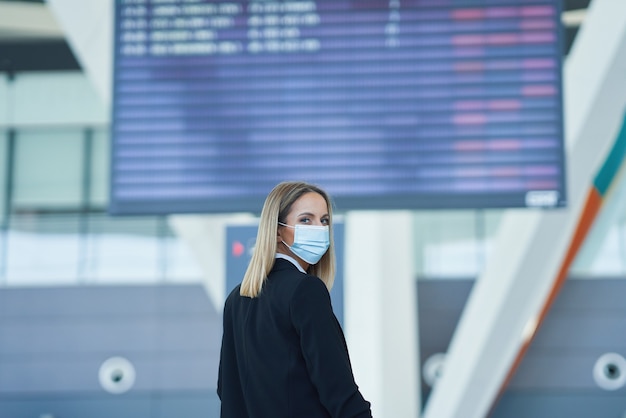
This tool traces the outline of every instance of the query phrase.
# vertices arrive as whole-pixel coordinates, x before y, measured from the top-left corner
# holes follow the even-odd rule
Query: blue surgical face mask
[[[279,222],[280,225],[295,229],[294,236],[294,243],[290,246],[282,241],[291,251],[294,254],[307,263],[312,265],[317,263],[327,251],[330,245],[329,226],[319,226],[298,224],[294,226],[289,225]]]

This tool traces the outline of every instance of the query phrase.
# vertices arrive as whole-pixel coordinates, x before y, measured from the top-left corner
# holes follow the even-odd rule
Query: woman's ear
[[[282,241],[281,232],[280,234],[281,228],[280,224],[277,229],[277,231],[276,242],[279,243]]]

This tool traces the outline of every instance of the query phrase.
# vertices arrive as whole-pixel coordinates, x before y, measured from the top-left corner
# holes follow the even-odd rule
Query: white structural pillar
[[[74,0],[46,0],[49,7],[65,34],[66,39],[85,73],[97,90],[105,105],[110,107],[112,100],[113,42],[113,22],[114,0],[90,0],[86,1]]]
[[[416,287],[412,262],[414,253],[413,236],[413,217],[411,213],[402,211],[376,212],[360,212],[350,212],[346,215],[345,284],[346,301],[344,310],[347,341],[357,383],[365,397],[372,403],[374,417],[419,417],[419,387]]]
[[[626,2],[614,0],[596,0],[591,3],[587,16],[565,65],[564,76],[568,186],[568,208],[553,210],[507,210],[494,242],[494,252],[474,287],[449,347],[443,374],[435,386],[424,412],[424,418],[481,418],[487,416],[523,346],[534,335],[539,314],[553,286],[580,215],[585,198],[597,169],[601,166],[621,126],[626,99]]]

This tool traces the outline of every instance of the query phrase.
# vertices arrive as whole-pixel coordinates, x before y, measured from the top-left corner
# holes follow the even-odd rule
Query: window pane
[[[19,131],[17,135],[14,187],[14,207],[18,208],[47,207],[77,207],[81,204],[82,182],[82,146],[83,134],[82,130],[52,130],[38,131]]]
[[[158,225],[157,218],[111,218],[105,215],[99,216],[90,216],[88,226],[88,235],[85,243],[86,249],[83,275],[88,283],[152,283],[163,279],[161,272],[161,254],[158,236]]]
[[[7,276],[6,285],[41,285],[74,283],[78,282],[77,269],[80,251],[79,228],[78,218],[74,215],[13,215],[10,222],[7,240]]]

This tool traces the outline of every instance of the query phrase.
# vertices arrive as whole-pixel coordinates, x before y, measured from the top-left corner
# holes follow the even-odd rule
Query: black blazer
[[[301,273],[289,260],[277,259],[259,296],[255,298],[241,297],[238,286],[231,292],[225,303],[223,321],[223,336],[219,368],[217,393],[221,400],[221,418],[360,418],[371,417],[370,404],[362,396],[354,380],[343,332],[332,310],[328,289],[318,277]]]

